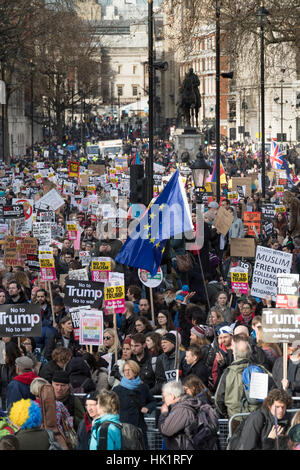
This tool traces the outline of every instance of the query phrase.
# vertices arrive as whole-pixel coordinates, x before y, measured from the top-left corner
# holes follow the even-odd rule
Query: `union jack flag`
[[[283,161],[281,157],[283,156],[283,154],[279,146],[276,141],[272,140],[271,143],[270,161],[273,169],[281,169],[283,164]]]

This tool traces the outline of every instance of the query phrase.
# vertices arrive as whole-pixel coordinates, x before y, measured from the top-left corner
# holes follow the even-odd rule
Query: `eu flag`
[[[115,261],[125,265],[148,270],[152,276],[155,275],[160,265],[167,240],[172,237],[180,238],[184,232],[192,230],[193,226],[189,209],[186,194],[178,170],[173,175],[164,189],[154,202],[143,215],[136,227],[130,234],[121,250],[116,257]]]

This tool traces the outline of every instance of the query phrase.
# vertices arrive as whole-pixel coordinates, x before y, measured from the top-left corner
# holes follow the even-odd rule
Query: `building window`
[[[117,85],[117,94],[118,96],[122,96],[123,94],[123,85]]]
[[[122,66],[120,65],[118,65],[118,74],[121,74]]]
[[[133,74],[136,74],[137,66],[134,65],[133,68]]]
[[[132,88],[132,94],[133,96],[137,96],[138,94],[138,87],[135,85],[133,85]]]

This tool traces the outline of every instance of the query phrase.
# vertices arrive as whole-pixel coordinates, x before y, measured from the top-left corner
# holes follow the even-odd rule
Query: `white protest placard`
[[[50,245],[52,237],[51,228],[51,223],[49,222],[38,222],[32,224],[32,230],[34,238],[38,239],[41,245]]]
[[[252,399],[258,399],[263,400],[267,397],[268,393],[268,377],[269,377],[267,373],[252,372],[251,377],[250,384],[249,397]]]
[[[256,252],[255,264],[254,267],[252,281],[251,296],[263,299],[270,295],[274,301],[276,300],[277,290],[277,273],[290,273],[293,255],[292,254],[275,250],[262,246],[258,246]]]
[[[82,269],[74,270],[70,270],[68,274],[68,278],[71,280],[84,280],[88,281],[89,280],[88,273],[85,267]]]
[[[42,198],[35,202],[35,207],[43,209],[42,208],[46,209],[50,208],[55,211],[59,209],[65,202],[64,200],[54,188],[47,193]]]

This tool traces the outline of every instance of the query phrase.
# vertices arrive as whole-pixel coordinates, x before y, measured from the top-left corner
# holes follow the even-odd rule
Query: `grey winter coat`
[[[189,442],[184,429],[195,419],[196,413],[196,409],[202,404],[203,404],[199,398],[193,398],[188,395],[185,395],[180,398],[178,402],[169,407],[169,411],[161,414],[158,421],[158,429],[165,439],[165,443],[167,450],[186,450],[189,446]]]

